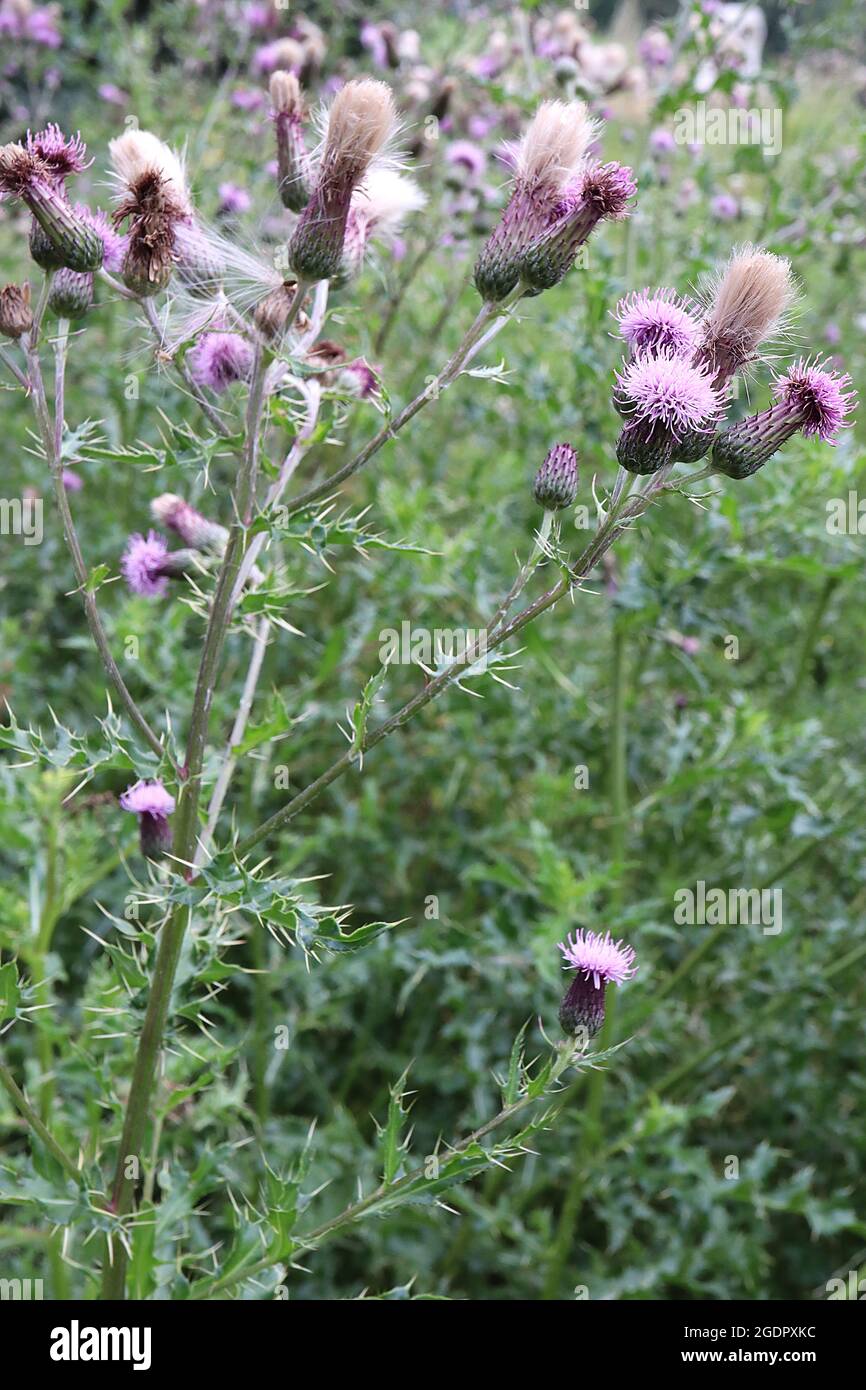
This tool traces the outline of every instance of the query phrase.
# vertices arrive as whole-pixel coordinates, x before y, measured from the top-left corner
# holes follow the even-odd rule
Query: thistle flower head
[[[65,136],[60,127],[55,123],[49,123],[43,130],[33,134],[28,131],[26,142],[26,149],[45,164],[55,181],[62,182],[69,176],[81,172],[93,162],[86,159],[86,146],[78,133],[70,137]]]
[[[176,227],[186,221],[185,205],[177,197],[174,182],[152,164],[131,178],[112,218],[116,227],[128,222],[127,242],[122,267],[123,280],[138,295],[151,295],[163,288],[169,280],[175,259]]]
[[[383,82],[364,79],[349,82],[337,94],[328,113],[325,137],[315,185],[289,244],[289,263],[298,278],[310,283],[338,276],[341,270],[344,242],[352,195],[367,173],[375,157],[381,153],[396,129],[396,111],[390,89]]]
[[[564,957],[564,969],[572,968],[593,980],[596,987],[612,982],[620,984],[632,977],[636,972],[634,949],[620,940],[615,942],[608,931],[604,934],[578,929],[557,945]]]
[[[138,781],[120,795],[120,804],[123,809],[140,815],[167,816],[175,810],[175,798],[164,787],[159,779]]]
[[[475,285],[484,301],[496,303],[510,295],[524,277],[526,253],[533,251],[530,273],[537,272],[538,290],[558,281],[571,265],[579,240],[571,251],[572,230],[571,221],[576,208],[573,196],[563,203],[568,188],[579,176],[586,151],[597,130],[583,102],[547,101],[540,106],[519,143],[510,151],[514,169],[513,191],[502,218],[480,253],[475,269]],[[558,239],[564,232],[567,242],[564,252],[537,244],[550,235]]]
[[[572,968],[577,972],[560,1005],[559,1018],[564,1031],[571,1036],[583,1030],[590,1038],[599,1031],[604,1022],[606,986],[610,983],[621,984],[636,973],[634,949],[620,941],[614,942],[609,931],[604,934],[579,929],[558,945],[565,958],[564,969]]]
[[[192,205],[182,160],[168,145],[151,132],[143,130],[130,130],[109,142],[109,154],[114,171],[120,181],[132,190],[145,175],[159,175],[161,185],[181,216],[192,217]]]
[[[194,380],[216,392],[222,392],[235,382],[248,379],[253,364],[253,350],[248,340],[239,333],[221,332],[209,332],[204,334],[188,355],[188,361]]]
[[[54,181],[50,167],[37,153],[18,143],[9,143],[0,147],[0,196],[11,196],[25,199],[40,182],[51,185]]]
[[[138,781],[121,794],[119,801],[122,809],[137,814],[139,818],[140,842],[143,855],[150,858],[158,858],[172,847],[172,836],[167,817],[175,810],[175,799],[164,787],[159,779]]]
[[[653,353],[665,348],[679,356],[690,356],[696,346],[700,332],[700,326],[689,301],[677,295],[673,289],[663,288],[653,291],[647,289],[631,293],[620,300],[614,314],[619,324],[619,332],[635,356],[648,352]]]
[[[560,443],[551,447],[535,477],[532,488],[534,500],[547,511],[561,510],[572,505],[576,496],[578,483],[578,459],[575,449],[568,443]]]
[[[49,270],[63,267],[82,272],[98,269],[102,262],[104,252],[101,240],[90,225],[81,219],[70,206],[63,183],[63,179],[39,153],[20,144],[8,144],[0,148],[0,197],[8,195],[20,198],[33,213],[34,225],[30,238],[31,251],[38,264]]]
[[[834,445],[854,406],[856,394],[849,390],[852,381],[848,375],[830,370],[818,359],[800,359],[783,375],[776,378],[773,390],[774,404],[750,418],[739,421],[717,436],[713,447],[712,466],[717,471],[739,480],[754,475],[798,430],[806,436],[816,436],[824,442]]]
[[[789,260],[751,246],[746,246],[734,252],[727,265],[710,288],[702,324],[702,341],[698,351],[699,359],[712,367],[717,384],[722,384],[752,359],[761,344],[778,332],[795,298],[795,289]]]
[[[690,431],[708,428],[708,422],[717,420],[722,410],[723,402],[722,393],[713,386],[712,375],[707,368],[693,365],[667,347],[652,356],[646,355],[633,359],[617,375],[617,388],[632,425],[642,425],[662,433],[675,441]]]
[[[605,218],[611,220],[622,220],[629,215],[629,200],[636,194],[637,186],[633,172],[629,167],[613,162],[607,163],[593,162],[588,165],[573,187],[574,192],[566,191],[566,195],[594,212],[596,222]]]
[[[787,372],[776,379],[773,390],[774,400],[790,408],[802,421],[799,427],[805,436],[818,436],[824,443],[837,444],[839,430],[852,422],[847,420],[856,403],[856,392],[849,389],[852,385],[850,375],[830,370],[817,358],[810,360],[800,358]]]
[[[138,533],[133,535],[129,539],[121,561],[122,573],[133,593],[148,597],[161,597],[167,592],[168,578],[165,567],[168,554],[168,547],[163,537],[151,529],[146,537]]]
[[[303,103],[299,81],[294,71],[276,70],[270,75],[269,90],[274,118],[283,115],[301,119],[303,114]]]

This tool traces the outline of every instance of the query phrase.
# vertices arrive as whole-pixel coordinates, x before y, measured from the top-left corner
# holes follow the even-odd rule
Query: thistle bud
[[[25,282],[22,286],[8,284],[0,290],[0,334],[11,339],[17,339],[31,330],[33,323],[29,282]]]
[[[826,370],[817,360],[810,362],[802,358],[787,373],[776,380],[773,391],[774,403],[770,408],[736,424],[716,437],[711,460],[714,470],[741,481],[755,473],[799,430],[806,436],[815,436],[832,445],[836,444],[839,430],[847,425],[847,418],[854,406],[855,394],[847,389],[852,384],[849,375]]]
[[[578,457],[572,446],[564,442],[552,446],[535,477],[532,488],[534,500],[547,511],[556,511],[570,507],[575,500],[578,484]]]
[[[176,494],[165,493],[154,499],[151,504],[151,514],[156,522],[175,532],[186,545],[200,551],[219,554],[224,552],[229,533],[225,527],[208,519],[193,506]]]
[[[643,476],[653,474],[663,467],[671,463],[673,458],[673,446],[669,437],[660,429],[646,431],[637,426],[625,425],[618,438],[616,448],[617,461],[632,474]]]
[[[353,192],[363,180],[374,157],[380,152],[395,128],[396,114],[390,89],[383,83],[365,79],[349,82],[336,96],[330,110],[324,150],[315,186],[288,246],[289,263],[297,278],[311,284],[337,276],[341,269],[346,226]]]
[[[304,142],[303,129],[303,107],[299,82],[294,73],[278,70],[271,75],[269,86],[276,134],[279,193],[284,206],[300,214],[309,200],[313,184],[311,160]]]
[[[94,286],[92,273],[82,273],[63,268],[56,272],[52,280],[48,303],[48,309],[60,318],[75,320],[82,318],[92,306]]]

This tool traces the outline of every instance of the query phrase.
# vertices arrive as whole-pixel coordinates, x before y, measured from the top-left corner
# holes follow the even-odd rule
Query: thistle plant
[[[386,443],[406,447],[410,424],[424,410],[448,414],[451,389],[496,337],[554,285],[579,298],[578,251],[632,212],[638,190],[631,170],[596,157],[601,128],[581,101],[542,103],[512,152],[513,180],[505,210],[477,258],[473,281],[482,303],[458,345],[404,406],[391,410],[388,365],[350,358],[336,337],[366,258],[424,207],[424,193],[395,162],[396,107],[384,82],[349,81],[330,103],[317,150],[307,146],[305,105],[296,74],[277,70],[270,85],[277,149],[277,188],[286,213],[278,264],[264,264],[254,248],[215,234],[198,214],[182,161],[157,135],[135,129],[110,144],[116,190],[111,212],[70,203],[65,183],[87,167],[84,144],[53,127],[0,149],[0,190],[32,213],[31,266],[0,293],[0,330],[10,342],[3,362],[32,407],[68,556],[67,583],[80,596],[110,695],[97,749],[91,736],[69,734],[66,767],[84,782],[113,771],[129,780],[116,807],[119,837],[127,811],[139,819],[139,888],[153,914],[135,926],[112,904],[105,967],[134,1038],[134,1058],[121,1090],[98,1097],[106,1115],[98,1145],[68,1144],[69,1127],[45,1105],[38,1114],[4,1065],[0,1078],[70,1197],[73,1257],[105,1299],[156,1294],[155,1283],[141,1283],[138,1258],[154,1224],[166,1219],[144,1168],[159,1157],[165,1108],[154,1111],[183,1022],[218,1000],[238,941],[269,936],[315,962],[326,952],[338,957],[387,934],[394,922],[348,923],[346,907],[323,905],[309,882],[281,868],[285,828],[349,771],[361,772],[384,739],[424,741],[405,727],[437,700],[443,707],[494,658],[506,659],[525,630],[566,598],[578,604],[611,549],[662,500],[680,496],[693,480],[673,472],[678,463],[709,456],[706,472],[743,480],[765,464],[798,430],[832,444],[854,406],[847,376],[805,360],[775,381],[773,405],[750,420],[724,423],[734,377],[756,361],[792,298],[789,266],[757,248],[738,253],[704,301],[688,301],[671,289],[632,291],[615,312],[627,354],[610,387],[622,428],[609,439],[610,474],[581,480],[574,443],[552,440],[526,467],[541,518],[527,561],[466,649],[425,674],[408,700],[377,717],[390,680],[387,665],[372,673],[346,718],[346,748],[313,778],[242,824],[232,787],[256,743],[248,726],[271,646],[293,631],[293,600],[316,592],[302,559],[345,543],[374,547],[382,537],[344,507],[343,484],[378,461]],[[316,1193],[313,1141],[289,1174],[271,1172],[264,1133],[258,1133],[273,1200],[262,1217],[250,1192],[231,1249],[218,1255],[208,1239],[168,1255],[174,1296],[200,1299],[256,1290],[349,1225],[407,1202],[436,1199],[450,1187],[519,1154],[550,1119],[552,1100],[577,1072],[608,1056],[587,1046],[604,1022],[606,987],[628,985],[639,948],[621,941],[618,921],[598,921],[596,931],[577,929],[559,947],[574,976],[558,1009],[562,1032],[528,1061],[522,1033],[513,1045],[498,1112],[469,1135],[442,1146],[434,1169],[408,1161],[404,1078],[393,1089],[383,1127],[383,1179],[334,1218],[307,1218]],[[184,450],[195,454],[203,492],[213,471],[229,466],[230,485],[199,505],[160,484],[121,555],[84,555],[64,478],[70,457],[108,450],[64,409],[71,319],[80,334],[104,308],[104,296],[117,297],[201,416],[195,430],[162,414],[159,465],[170,469]],[[189,706],[165,709],[152,724],[126,683],[102,614],[120,587],[105,583],[119,571],[133,595],[172,613],[181,602],[191,610],[197,648],[187,654],[195,674]],[[343,426],[347,399],[384,412],[384,422],[329,475],[317,463],[316,444]],[[578,498],[594,499],[596,524],[582,547],[573,547],[563,520]],[[12,717],[0,733],[3,745],[38,760],[40,737]],[[214,719],[215,702],[229,687],[234,704],[226,736]],[[111,446],[119,464],[140,458],[139,440]],[[51,1053],[41,1059],[43,1098],[50,1097]]]

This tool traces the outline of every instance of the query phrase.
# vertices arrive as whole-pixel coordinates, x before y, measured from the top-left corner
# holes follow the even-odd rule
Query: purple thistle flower
[[[617,374],[618,389],[631,423],[660,428],[676,442],[690,431],[705,428],[706,422],[718,419],[722,408],[722,394],[713,387],[711,373],[706,368],[693,365],[667,347],[652,356],[641,356],[624,365],[623,370]]]
[[[212,332],[203,335],[187,356],[192,375],[197,384],[206,386],[219,394],[235,382],[248,379],[253,364],[253,349],[247,340],[238,333]]]
[[[816,436],[826,443],[836,445],[839,430],[848,424],[847,417],[855,405],[856,393],[847,389],[851,384],[850,375],[827,370],[818,360],[800,359],[787,373],[777,378],[773,388],[774,404],[766,410],[736,423],[718,436],[713,447],[712,464],[716,470],[738,480],[752,476],[798,431],[807,437]]]
[[[86,159],[86,146],[79,133],[69,137],[65,136],[60,127],[55,123],[50,123],[35,135],[28,131],[25,149],[46,164],[53,177],[60,181],[87,168],[94,161]]]
[[[28,136],[28,145],[10,143],[0,147],[0,201],[7,194],[21,199],[33,214],[34,222],[31,232],[31,253],[44,268],[54,269],[64,267],[81,272],[97,270],[102,263],[103,247],[93,228],[76,215],[70,206],[63,179],[79,165],[83,148],[77,140],[67,141],[53,125],[36,137]],[[38,152],[44,146],[47,158]]]
[[[480,178],[484,173],[487,162],[487,155],[481,146],[472,141],[464,140],[458,140],[451,143],[445,151],[445,160],[448,165],[463,170],[473,179]]]
[[[817,357],[812,360],[801,358],[774,383],[773,397],[804,419],[799,428],[806,437],[816,435],[824,442],[834,445],[838,442],[838,430],[851,424],[846,418],[852,412],[856,399],[856,392],[848,390],[852,383],[850,375],[827,370],[825,364]]]
[[[710,202],[710,207],[713,215],[720,221],[733,221],[740,215],[740,208],[738,200],[731,193],[722,192],[713,196]]]
[[[578,179],[565,188],[547,227],[526,250],[520,261],[520,277],[536,294],[559,283],[574,263],[578,251],[602,219],[621,220],[630,214],[629,200],[637,191],[632,169],[615,163],[602,164],[596,163],[590,165]]]
[[[617,376],[613,399],[616,407],[627,420],[617,443],[617,459],[628,471],[641,475],[654,473],[678,456],[684,440],[699,440],[705,453],[723,406],[723,391],[714,387],[711,369],[693,364],[666,347],[653,356],[645,355],[632,359]]]
[[[573,968],[577,973],[562,1001],[559,1014],[561,1024],[566,1034],[573,1035],[583,1028],[591,1038],[599,1031],[604,1021],[606,986],[610,983],[621,984],[636,974],[635,953],[631,946],[613,940],[609,931],[604,934],[578,929],[558,946],[565,959],[564,969]]]
[[[73,470],[64,468],[62,471],[62,480],[64,488],[69,492],[78,492],[82,490],[83,486],[83,481],[79,474]]]
[[[362,357],[340,366],[337,373],[337,384],[338,388],[359,399],[368,399],[380,392],[380,381],[376,372]]]
[[[81,204],[75,204],[75,212],[96,231],[102,241],[103,247],[103,267],[111,273],[120,273],[127,247],[127,237],[117,232],[111,222],[107,213],[102,209],[92,210]]]
[[[161,597],[167,592],[168,578],[164,568],[169,549],[165,541],[157,532],[150,530],[146,538],[138,532],[130,537],[121,562],[121,569],[126,580],[133,592],[148,597]]]
[[[168,817],[175,809],[175,799],[164,787],[159,779],[140,780],[127,789],[119,798],[121,809],[138,814],[142,854],[155,859],[171,848],[172,838]]]
[[[649,139],[649,147],[652,155],[662,155],[675,152],[677,147],[673,134],[664,127],[657,127],[651,133]]]
[[[230,181],[221,182],[218,189],[219,201],[218,212],[224,215],[238,215],[247,212],[253,204],[249,193],[238,185]]]
[[[630,294],[619,301],[614,316],[618,320],[620,334],[635,356],[648,351],[654,353],[665,348],[679,356],[689,356],[696,348],[700,333],[700,326],[689,301],[677,295],[673,289],[663,288],[652,292],[648,289]]]

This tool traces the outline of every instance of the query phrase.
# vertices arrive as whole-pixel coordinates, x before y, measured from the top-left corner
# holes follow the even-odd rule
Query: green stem
[[[615,920],[624,900],[627,821],[627,726],[626,720],[627,682],[626,640],[622,626],[615,618],[612,637],[612,675],[613,701],[610,748],[611,855],[616,875],[610,899],[611,915]],[[601,1135],[601,1120],[606,1070],[597,1067],[589,1077],[587,1102],[579,1152],[563,1205],[544,1285],[544,1299],[553,1300],[559,1296],[563,1273],[571,1251],[583,1204],[586,1180],[586,1168],[592,1151],[599,1146]],[[616,991],[608,987],[605,1004],[605,1018],[598,1042],[599,1049],[603,1051],[613,1045]]]
[[[237,575],[248,541],[248,524],[252,515],[264,402],[264,367],[261,349],[256,349],[248,399],[244,456],[233,501],[235,514],[221,565],[204,642],[191,715],[183,782],[175,822],[172,854],[187,867],[190,878],[198,830],[198,812],[205,747],[220,660],[232,613],[232,601]],[[126,1175],[128,1162],[142,1153],[158,1059],[167,1022],[174,982],[192,909],[177,904],[161,931],[153,977],[138,1048],[118,1154],[111,1201],[116,1215],[125,1216],[132,1207],[135,1179]],[[124,1250],[108,1247],[104,1264],[102,1298],[123,1299],[125,1290],[127,1257]]]
[[[78,1185],[81,1180],[81,1174],[75,1163],[56,1141],[15,1081],[9,1069],[4,1063],[0,1062],[0,1083],[5,1089],[13,1104],[39,1139],[69,1177]]]
[[[825,578],[804,633],[794,677],[784,698],[787,705],[793,703],[799,695],[809,670],[809,664],[820,633],[821,626],[828,606],[835,591],[841,581],[839,575],[829,574]]]

